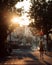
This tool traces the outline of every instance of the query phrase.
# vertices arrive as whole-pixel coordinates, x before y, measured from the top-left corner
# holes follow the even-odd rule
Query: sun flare
[[[28,12],[29,12],[31,4],[30,0],[25,0],[21,1],[16,4],[15,5],[16,10],[17,9],[21,9],[19,8],[24,9],[22,11],[22,15],[19,17],[15,17],[15,15],[12,19],[13,23],[17,23],[21,26],[25,25],[29,25],[30,21],[29,17],[30,19],[30,17],[28,15],[27,11]]]
[[[17,17],[13,17],[11,21],[14,23],[17,23],[18,21]]]
[[[19,26],[29,25],[30,22],[28,21],[30,21],[28,17],[26,17],[25,13],[23,16],[19,17],[14,17],[16,16],[12,17],[11,21],[13,22],[11,23],[17,24],[21,25]]]

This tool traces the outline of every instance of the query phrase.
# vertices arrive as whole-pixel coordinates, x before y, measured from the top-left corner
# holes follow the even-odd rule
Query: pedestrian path
[[[39,60],[34,59],[36,60],[34,60],[30,58],[27,57],[22,59],[21,58],[17,58],[13,57],[14,58],[11,58],[7,60],[3,63],[1,64],[6,65],[6,64],[11,65],[11,64],[14,65],[12,64],[21,65],[45,65],[43,63],[39,62]]]
[[[44,54],[44,58],[43,61],[40,57],[40,55],[39,51],[32,52],[32,53],[35,57],[36,55],[36,59],[37,57],[40,61],[41,62],[47,65],[52,65],[52,58],[51,55],[52,57],[52,52],[46,52],[48,53]]]
[[[12,51],[12,55],[8,56],[5,60],[6,61],[1,62],[0,65],[52,65],[52,58],[51,58],[46,55],[44,55],[44,60],[40,59],[39,54],[39,52],[37,51],[31,52],[33,51],[25,53],[23,49],[23,52],[20,51],[20,53],[16,53],[17,51],[15,53],[13,52]]]

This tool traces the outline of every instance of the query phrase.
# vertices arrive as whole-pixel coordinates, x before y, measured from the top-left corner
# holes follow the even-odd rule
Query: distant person
[[[41,40],[40,42],[40,51],[39,49],[40,53],[40,58],[43,59],[45,58],[43,58],[44,50],[44,46]]]

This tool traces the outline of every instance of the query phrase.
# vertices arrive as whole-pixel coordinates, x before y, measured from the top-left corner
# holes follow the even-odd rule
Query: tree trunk
[[[51,40],[49,36],[49,33],[47,33],[47,50],[50,51],[51,51]]]
[[[48,49],[48,35],[49,37],[48,33],[46,34],[47,40],[47,51]]]
[[[6,45],[7,35],[7,31],[1,27],[0,28],[0,57],[4,57],[7,53]]]
[[[5,57],[7,54],[6,43],[4,41],[0,41],[1,42],[0,45],[0,57]]]

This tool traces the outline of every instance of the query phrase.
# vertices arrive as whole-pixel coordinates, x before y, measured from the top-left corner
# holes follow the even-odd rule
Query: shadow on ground
[[[52,57],[52,52],[46,52],[45,54],[50,57]]]
[[[5,63],[6,61],[10,61],[12,59],[14,59],[15,62],[15,58],[16,59],[20,60],[18,61],[28,58],[33,59],[31,60],[27,60],[23,61],[27,64],[24,65],[30,65],[28,64],[32,65],[36,64],[34,65],[45,65],[43,64],[41,63],[39,59],[30,52],[26,53],[25,50],[19,50],[22,52],[18,53],[14,53],[9,56],[8,56],[4,58],[0,58],[0,63]],[[43,61],[47,64],[46,65],[51,65],[45,61]],[[13,61],[11,61],[11,62],[12,62]]]
[[[44,60],[44,61],[46,64],[47,65],[51,65],[51,64]]]

